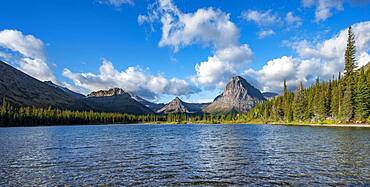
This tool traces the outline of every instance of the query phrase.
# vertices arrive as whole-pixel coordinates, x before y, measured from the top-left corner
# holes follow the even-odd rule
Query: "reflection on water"
[[[316,186],[325,184],[334,185],[370,185],[370,129],[329,128],[293,127],[284,126],[259,125],[110,125],[108,126],[68,126],[20,128],[0,128],[0,186],[43,185],[87,185],[91,184],[102,185],[219,185],[298,185],[307,184]]]

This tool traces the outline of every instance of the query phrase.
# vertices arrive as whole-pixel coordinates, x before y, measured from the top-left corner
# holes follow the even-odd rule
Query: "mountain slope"
[[[30,106],[46,108],[50,106],[54,108],[66,109],[79,110],[89,110],[90,108],[82,102],[75,98],[69,94],[59,89],[49,85],[30,76],[24,73],[1,61],[0,62],[0,98],[4,98],[13,105],[18,106]]]
[[[204,112],[209,113],[225,113],[246,112],[252,108],[259,102],[264,101],[265,99],[261,92],[257,89],[251,85],[243,78],[239,76],[237,76],[232,78],[232,79],[227,85],[223,93],[216,97],[214,101],[204,109]]]
[[[140,103],[147,107],[153,111],[156,111],[160,109],[166,105],[162,103],[157,103],[151,102],[137,95],[130,93],[129,93],[133,99],[134,99]]]
[[[167,114],[172,113],[201,113],[203,108],[209,104],[207,103],[187,103],[181,100],[180,98],[176,97],[175,99],[168,103],[163,107],[160,109],[156,111],[159,113],[163,113]]]
[[[95,92],[90,93],[87,97],[83,99],[88,105],[96,111],[107,112],[112,112],[132,114],[154,114],[154,112],[139,102],[132,98],[130,94],[119,88],[115,88],[107,90],[102,90]]]
[[[68,88],[60,86],[55,84],[51,81],[44,81],[44,83],[48,84],[48,85],[59,89],[63,91],[76,98],[77,99],[81,99],[85,97],[85,96],[81,94],[68,89]]]

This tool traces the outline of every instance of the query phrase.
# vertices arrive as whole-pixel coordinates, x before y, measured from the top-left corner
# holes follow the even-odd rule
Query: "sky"
[[[357,65],[361,66],[370,61],[370,0],[234,0],[60,0],[44,1],[2,0],[0,4],[3,8],[0,17],[0,59],[26,73],[42,81],[50,80],[57,84],[78,92],[86,94],[93,91],[118,87],[155,102],[166,102],[177,96],[188,102],[208,102],[213,100],[223,89],[232,76],[239,75],[245,78],[253,85],[261,90],[281,93],[283,81],[287,80],[288,88],[294,90],[301,80],[306,87],[312,84],[318,76],[321,80],[330,80],[343,70],[344,53],[347,36],[347,28],[351,25],[356,36],[357,56]]]

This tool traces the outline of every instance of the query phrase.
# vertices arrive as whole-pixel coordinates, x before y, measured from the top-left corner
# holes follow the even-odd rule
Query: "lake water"
[[[261,125],[107,125],[105,126],[70,126],[36,127],[0,128],[0,186],[31,186],[47,185],[51,186],[60,185],[125,185],[173,186],[182,185],[220,185],[300,185],[307,184],[316,186],[325,184],[336,185],[370,185],[370,129],[352,128],[328,128]]]

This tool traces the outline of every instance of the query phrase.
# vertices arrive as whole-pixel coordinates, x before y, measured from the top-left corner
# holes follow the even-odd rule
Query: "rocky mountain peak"
[[[262,99],[264,98],[260,91],[248,83],[245,79],[240,76],[236,76],[231,79],[231,80],[226,86],[222,95],[224,97],[228,97],[229,99],[238,100],[244,100],[249,98],[247,97],[254,98]]]
[[[178,97],[177,97],[174,99],[159,110],[158,109],[158,113],[187,113],[189,112],[186,106],[185,106],[186,104]]]
[[[226,86],[223,93],[216,97],[216,98],[212,104],[205,108],[205,111],[209,113],[225,113],[234,111],[239,112],[245,112],[249,110],[253,107],[259,102],[265,100],[265,99],[261,92],[250,84],[243,78],[240,76],[234,76]]]
[[[115,96],[119,95],[128,94],[123,89],[119,88],[112,88],[108,90],[101,90],[92,92],[86,96],[90,97],[98,97]]]

